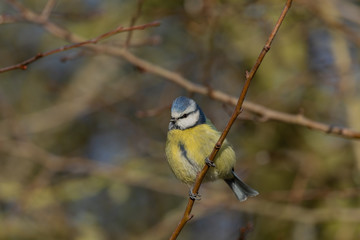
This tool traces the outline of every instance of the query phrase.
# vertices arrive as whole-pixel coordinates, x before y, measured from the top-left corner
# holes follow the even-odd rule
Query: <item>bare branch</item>
[[[209,96],[209,97],[227,104],[236,105],[238,99],[223,92],[214,89],[210,92],[207,87],[193,83],[179,74],[168,70],[144,60],[123,49],[107,45],[101,45],[87,44],[89,45],[82,45],[97,52],[102,52],[109,55],[122,57],[131,63],[146,71],[162,77],[167,80],[172,82],[184,88],[191,93],[196,93]],[[339,136],[345,138],[360,139],[360,132],[347,128],[321,123],[310,119],[300,114],[291,114],[277,111],[249,101],[245,101],[243,105],[244,109],[259,115],[261,119],[268,121],[273,120],[298,125],[322,132]],[[35,23],[42,24],[45,29],[53,35],[59,38],[75,43],[86,42],[86,40],[81,37],[70,32],[50,22],[44,23],[40,21],[40,16],[22,7],[22,17],[27,21]]]
[[[280,26],[292,4],[292,0],[287,0],[286,4],[273,30],[270,35],[255,64],[252,68],[250,72],[246,74],[246,79],[245,84],[243,88],[232,115],[228,123],[214,147],[212,152],[209,157],[209,161],[213,162],[225,139],[233,124],[241,112],[242,106],[251,82],[256,72],[270,48],[273,40],[280,27]],[[189,198],[184,214],[177,227],[170,238],[172,240],[176,239],[185,225],[192,217],[191,213],[193,206],[195,202],[195,199]],[[201,172],[197,176],[195,183],[192,189],[192,193],[197,195],[202,182],[209,168],[210,168],[208,164],[205,164]]]
[[[219,101],[229,104],[236,105],[237,99],[223,92],[213,89],[210,93],[208,87],[203,86],[193,83],[179,74],[165,69],[137,57],[130,52],[112,49],[103,49],[109,54],[118,54],[125,58],[128,61],[148,72],[161,76],[170,81],[185,88],[188,92],[197,93],[208,96]],[[248,101],[243,103],[243,108],[248,111],[258,114],[263,120],[274,120],[307,127],[308,128],[320,131],[325,133],[332,134],[346,138],[351,138],[360,139],[360,132],[350,129],[322,123],[307,118],[303,115],[299,114],[291,114],[273,110],[255,103]]]
[[[16,16],[6,15],[0,15],[0,25],[3,24],[5,24],[17,22],[21,19],[20,18]]]
[[[138,0],[137,7],[137,9],[134,15],[131,19],[130,26],[128,27],[130,27],[134,26],[137,20],[140,16],[141,15],[141,11],[144,0]],[[125,48],[127,48],[129,47],[132,35],[132,32],[130,31],[127,36],[127,38],[125,42]]]
[[[41,14],[41,17],[45,20],[47,20],[48,19],[50,15],[52,10],[54,7],[56,3],[56,1],[54,0],[48,0]]]
[[[142,25],[125,28],[121,26],[120,26],[113,30],[109,32],[103,34],[95,38],[85,41],[60,47],[61,48],[54,49],[46,52],[40,53],[18,64],[7,67],[2,68],[0,69],[0,73],[13,70],[18,69],[26,70],[28,67],[28,65],[34,62],[43,57],[44,57],[57,53],[69,50],[75,48],[81,47],[85,45],[91,44],[95,44],[104,39],[112,36],[119,33],[129,31],[138,30],[142,30],[151,27],[159,26],[161,24],[158,22],[152,22],[154,23],[150,23]]]
[[[139,111],[136,113],[137,117],[141,118],[148,117],[153,117],[159,114],[160,113],[164,112],[165,110],[169,110],[171,106],[169,105],[165,105],[167,106],[162,106],[158,108],[152,109],[145,111]]]

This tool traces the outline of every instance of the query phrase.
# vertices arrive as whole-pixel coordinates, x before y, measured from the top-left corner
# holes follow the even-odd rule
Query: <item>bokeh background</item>
[[[0,239],[13,240],[65,239],[86,240],[127,239],[168,239],[181,217],[187,201],[188,188],[176,180],[166,162],[164,151],[171,101],[180,95],[193,97],[220,131],[224,128],[234,106],[202,94],[192,92],[171,80],[175,76],[237,98],[243,85],[245,73],[254,63],[285,4],[285,0],[180,0],[171,1],[159,0],[61,0],[57,1],[33,0],[2,0],[0,4],[0,68],[17,64],[39,53],[65,46],[72,41],[68,34],[62,37],[51,31],[56,25],[83,39],[92,39],[119,26],[141,25],[159,20],[160,26],[132,32],[131,39],[126,31],[99,42],[96,46],[109,46],[122,51],[126,46],[130,55],[172,72],[172,76],[166,77],[143,68],[121,52],[94,51],[91,47],[77,48],[44,57],[29,65],[27,70],[14,70],[0,73]],[[260,192],[258,196],[240,204],[223,182],[206,183],[201,186],[202,201],[196,202],[193,211],[194,217],[186,226],[178,239],[245,239],[308,240],[323,239],[360,240],[360,140],[335,135],[282,121],[273,121],[245,109],[227,136],[237,154],[236,172],[250,185]],[[295,0],[269,52],[257,73],[245,100],[279,112],[303,115],[314,121],[360,131],[359,57],[360,35],[360,2],[355,0]]]

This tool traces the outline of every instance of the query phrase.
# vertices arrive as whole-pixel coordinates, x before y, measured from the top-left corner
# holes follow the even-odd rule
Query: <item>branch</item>
[[[59,171],[72,169],[76,166],[80,167],[86,174],[114,180],[119,180],[126,185],[138,187],[161,193],[179,197],[183,196],[183,189],[174,188],[172,182],[176,179],[169,179],[153,172],[155,171],[145,171],[123,166],[119,167],[103,165],[99,167],[93,160],[85,158],[71,157],[65,157],[51,153],[29,141],[9,139],[2,136],[0,139],[0,152],[5,153],[11,156],[30,160],[44,167],[53,173]],[[303,223],[310,223],[314,224],[335,221],[339,222],[358,223],[360,220],[360,208],[356,208],[335,207],[331,206],[314,208],[308,208],[294,204],[289,204],[282,201],[289,196],[289,191],[282,191],[267,193],[263,199],[253,199],[240,204],[234,200],[232,196],[218,194],[216,189],[211,188],[207,190],[209,195],[213,195],[210,200],[206,198],[201,205],[198,205],[197,213],[203,214],[210,209],[225,208],[230,210],[274,218],[275,219]],[[326,189],[308,189],[303,200],[326,199],[326,197],[346,199],[358,197],[360,192],[360,188],[350,188],[339,191],[334,191]],[[174,214],[170,213],[163,222],[168,230],[170,224],[175,222],[174,217],[178,212],[177,208]],[[144,239],[141,236],[136,239]]]
[[[135,25],[136,21],[140,16],[141,15],[141,11],[144,0],[138,0],[137,7],[137,9],[134,15],[131,19],[130,26],[131,27]],[[127,48],[129,47],[132,36],[132,31],[130,31],[127,36],[127,38],[125,42],[125,48]]]
[[[120,26],[113,30],[109,32],[103,34],[95,38],[85,41],[63,46],[59,48],[51,50],[46,52],[40,53],[18,64],[2,68],[0,68],[0,73],[13,70],[18,69],[26,70],[28,67],[28,65],[34,62],[43,57],[44,57],[57,53],[69,50],[75,48],[81,47],[85,45],[94,44],[98,43],[100,41],[119,33],[137,30],[142,30],[151,27],[159,26],[161,24],[158,22],[153,22],[151,23],[143,24],[143,25],[127,27],[127,28]]]
[[[276,24],[259,56],[255,64],[252,68],[250,72],[246,72],[246,81],[239,98],[237,104],[229,121],[227,125],[221,135],[218,141],[215,145],[209,157],[210,162],[214,161],[214,160],[224,141],[233,124],[241,112],[242,106],[251,82],[255,74],[263,60],[267,52],[270,50],[271,44],[283,21],[292,3],[292,0],[287,0],[286,4]],[[185,225],[192,217],[191,213],[195,200],[190,198],[189,197],[188,203],[183,216],[180,222],[170,238],[172,240],[176,239]],[[205,164],[203,169],[197,176],[195,183],[192,189],[192,193],[197,195],[201,184],[209,168],[209,164]]]
[[[3,14],[5,15],[0,15],[0,25],[3,24],[7,24],[17,22],[20,20],[19,17],[15,17],[10,15],[7,15]]]
[[[165,69],[137,57],[131,53],[120,49],[108,48],[107,47],[102,49],[112,55],[120,55],[128,61],[146,71],[162,77],[184,88],[189,92],[207,95],[216,100],[229,104],[236,105],[238,99],[220,91],[213,89],[209,90],[209,88],[198,84],[193,83],[179,74]],[[243,102],[243,109],[260,115],[262,120],[274,120],[278,121],[302,126],[330,134],[332,134],[346,138],[360,139],[360,132],[347,128],[321,123],[310,119],[301,114],[291,114],[274,110],[258,104],[249,101]]]
[[[48,0],[48,1],[45,6],[41,14],[41,17],[45,19],[43,20],[47,20],[48,19],[50,15],[52,10],[54,7],[56,3],[56,1],[54,0]]]
[[[193,83],[179,74],[168,70],[144,60],[121,48],[107,45],[101,45],[87,44],[89,45],[82,45],[94,51],[105,53],[114,56],[122,57],[131,63],[148,72],[162,77],[167,80],[172,82],[184,88],[189,92],[207,95],[216,100],[229,104],[236,105],[238,99],[223,92],[213,89],[209,91],[208,87]],[[360,139],[360,132],[347,128],[321,123],[310,119],[301,114],[291,114],[274,110],[258,104],[246,100],[243,104],[243,109],[259,115],[262,120],[273,120],[298,125],[322,132],[339,136],[345,138]],[[73,43],[85,42],[87,40],[64,29],[57,25],[48,21],[43,23],[41,16],[25,8],[17,7],[21,9],[22,16],[26,21],[41,24],[50,34]],[[11,2],[15,0],[7,0]]]

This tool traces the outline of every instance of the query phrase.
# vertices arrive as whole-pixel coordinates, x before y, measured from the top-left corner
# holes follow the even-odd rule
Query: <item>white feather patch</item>
[[[176,125],[181,129],[183,130],[189,128],[189,127],[193,127],[197,122],[199,120],[200,114],[199,110],[197,110],[189,115],[185,118],[179,119],[176,121]]]

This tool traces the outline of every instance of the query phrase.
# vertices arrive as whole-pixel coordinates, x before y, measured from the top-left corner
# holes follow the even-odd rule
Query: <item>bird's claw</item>
[[[189,197],[190,199],[195,201],[196,200],[201,200],[201,195],[197,193],[193,193],[191,188],[189,191]]]
[[[210,167],[215,167],[216,166],[214,162],[213,161],[209,161],[211,160],[207,157],[206,156],[205,163]]]

